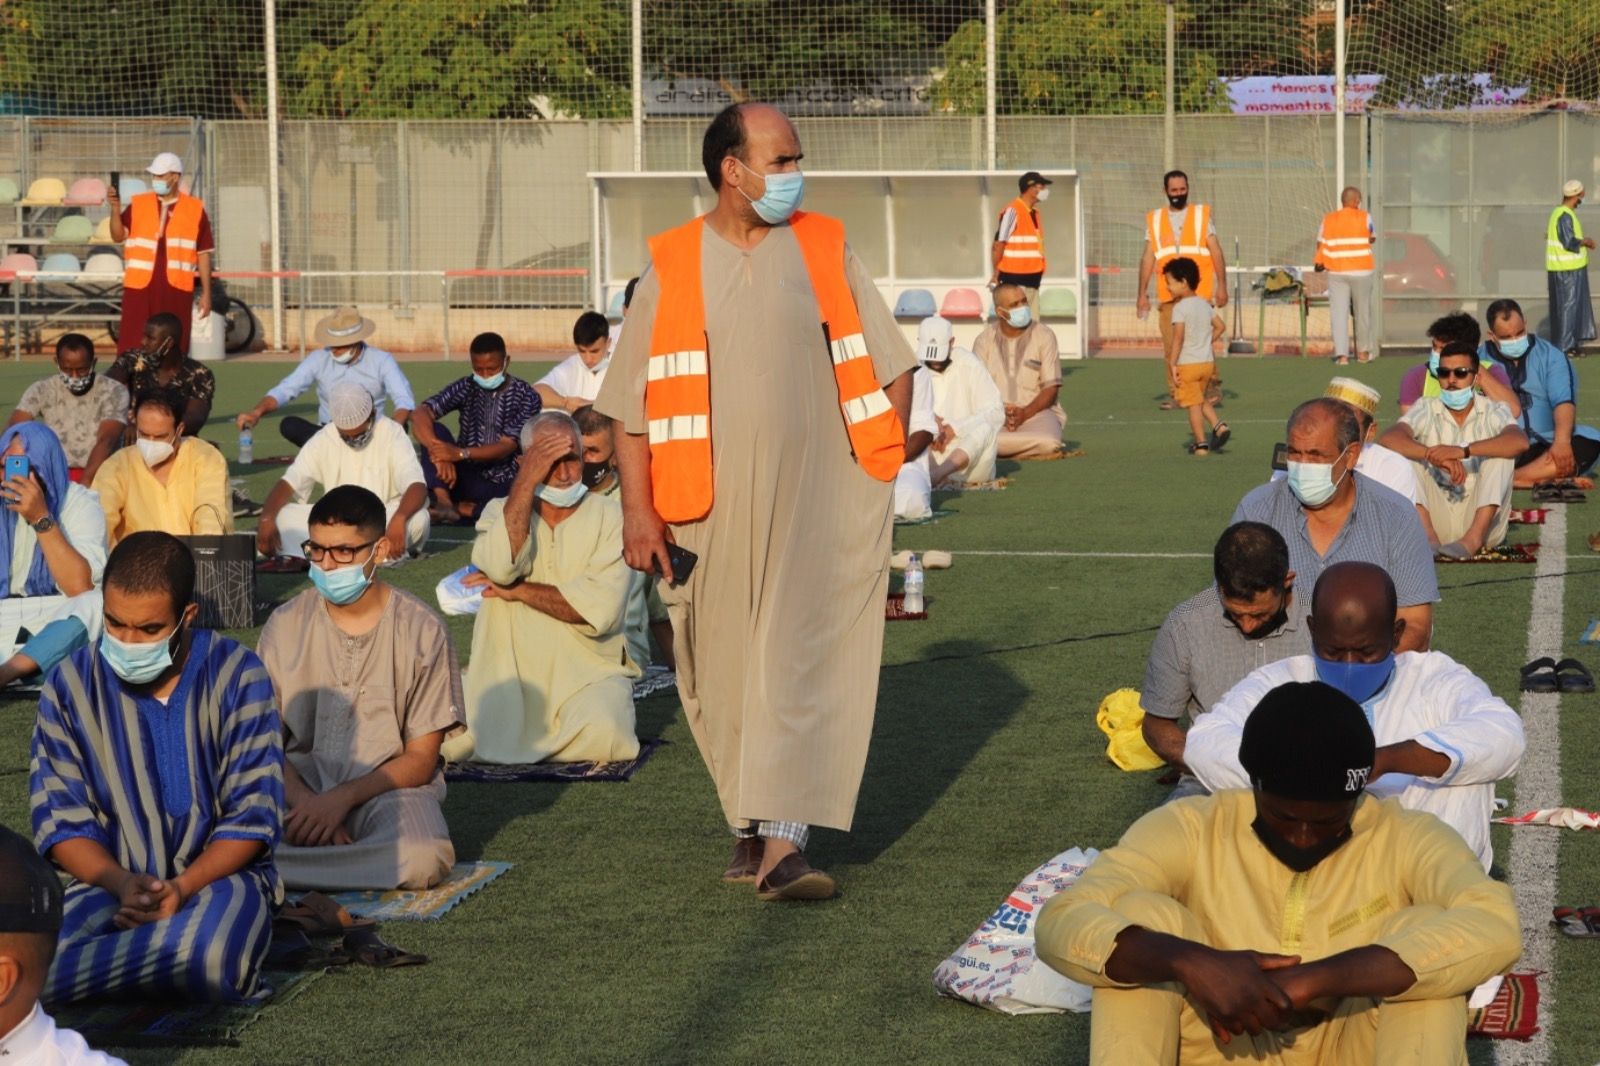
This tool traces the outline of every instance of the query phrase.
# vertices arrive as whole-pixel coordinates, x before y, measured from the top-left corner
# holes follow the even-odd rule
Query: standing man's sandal
[[[823,900],[832,898],[836,893],[836,883],[832,877],[811,867],[802,852],[794,852],[782,859],[757,887],[758,897],[764,901],[805,900]]]

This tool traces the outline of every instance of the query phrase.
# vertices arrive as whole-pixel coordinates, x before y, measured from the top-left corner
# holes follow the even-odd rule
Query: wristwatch
[[[1470,458],[1470,442],[1462,445],[1463,455],[1463,459]]]
[[[468,452],[466,448],[461,448],[459,451],[459,461],[466,461],[468,457]]]
[[[30,524],[32,529],[38,534],[43,534],[48,532],[56,527],[56,521],[47,514],[36,521]]]

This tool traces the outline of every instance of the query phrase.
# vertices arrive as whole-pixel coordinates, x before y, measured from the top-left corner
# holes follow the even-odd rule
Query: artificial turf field
[[[731,847],[710,784],[673,696],[651,698],[638,706],[638,732],[671,741],[627,784],[452,784],[446,810],[460,858],[513,861],[517,868],[437,923],[392,923],[385,935],[433,962],[412,970],[339,970],[246,1029],[241,1048],[121,1052],[133,1063],[559,1062],[564,1063],[1084,1063],[1088,1016],[1003,1017],[936,996],[929,975],[1035,865],[1071,845],[1105,847],[1165,793],[1152,774],[1125,774],[1107,762],[1093,712],[1106,692],[1139,684],[1151,639],[1168,609],[1210,582],[1209,550],[1242,494],[1266,478],[1272,446],[1293,403],[1318,393],[1332,372],[1327,360],[1233,359],[1221,364],[1234,443],[1204,460],[1186,455],[1184,415],[1156,411],[1161,367],[1150,360],[1066,364],[1067,441],[1087,454],[1071,461],[1002,465],[1009,489],[945,500],[937,523],[897,529],[896,547],[951,549],[955,567],[928,575],[929,620],[887,626],[875,735],[853,833],[816,832],[810,856],[842,885],[832,903],[774,906],[717,880]],[[1468,664],[1513,705],[1528,640],[1532,566],[1442,566],[1434,645]],[[1600,947],[1551,933],[1558,995],[1550,1062],[1586,1065],[1600,1060]],[[1600,524],[1600,508],[1569,506],[1568,544],[1544,544],[1543,552],[1567,552],[1563,651],[1600,665],[1600,655],[1574,642],[1592,613],[1600,564],[1583,539]],[[1595,696],[1562,697],[1562,804],[1600,808],[1600,722]],[[30,704],[0,699],[0,821],[26,832]],[[233,417],[289,369],[280,364],[221,364],[211,438],[234,455]],[[1594,834],[1531,828],[1516,832],[1561,832],[1558,902],[1600,903],[1600,846]],[[466,530],[438,533],[429,557],[384,572],[384,578],[431,601],[435,581],[467,560]],[[0,408],[8,409],[27,382],[52,370],[47,362],[0,365]],[[1386,417],[1407,358],[1344,369],[1384,391]],[[459,362],[404,364],[420,398],[465,371]],[[262,576],[257,599],[279,603],[304,586],[301,578]],[[286,452],[272,415],[256,429],[256,456]],[[250,495],[261,500],[282,467],[248,469]],[[1579,412],[1600,413],[1600,367],[1583,389]],[[470,619],[448,621],[464,661],[470,644]],[[1178,558],[1076,557],[1049,553],[1205,554]],[[1504,876],[1510,831],[1496,829],[1497,874]],[[1493,1062],[1492,1046],[1474,1042],[1473,1062]],[[1513,527],[1512,539],[1536,540],[1539,528]],[[316,414],[305,396],[282,413]]]

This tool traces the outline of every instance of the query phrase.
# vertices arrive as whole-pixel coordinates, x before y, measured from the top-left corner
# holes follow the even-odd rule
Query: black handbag
[[[255,535],[247,531],[227,534],[191,535],[179,537],[190,549],[196,562],[196,582],[195,597],[199,606],[198,625],[203,628],[222,629],[248,628],[254,625],[255,579]]]

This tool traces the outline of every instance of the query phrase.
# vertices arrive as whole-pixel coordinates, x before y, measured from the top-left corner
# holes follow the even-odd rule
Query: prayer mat
[[[950,511],[935,508],[927,515],[917,518],[906,518],[896,517],[895,526],[915,526],[935,523],[941,519],[955,513]]]
[[[1582,634],[1578,639],[1578,643],[1587,644],[1600,644],[1600,619],[1591,619],[1587,624]]]
[[[885,610],[885,621],[906,621],[925,620],[928,616],[927,611],[917,612],[907,612],[903,606],[904,593],[891,593],[888,597]]]
[[[150,1000],[76,1003],[51,1012],[59,1027],[76,1030],[93,1047],[239,1046],[242,1031],[261,1016],[263,1010],[289,1003],[327,970],[276,970],[269,967],[261,971],[262,984],[270,990],[255,1004],[176,1003]]]
[[[1440,564],[1505,563],[1522,563],[1531,564],[1537,562],[1538,542],[1512,544],[1506,543],[1494,548],[1485,548],[1469,559],[1456,559],[1443,556],[1436,556],[1435,561]]]
[[[278,465],[287,466],[292,464],[295,458],[295,455],[277,455],[273,456],[256,458],[252,464],[245,465]]]
[[[1006,477],[1001,477],[990,481],[975,483],[963,483],[957,486],[945,485],[932,490],[936,494],[958,495],[966,493],[1003,491],[1010,483],[1010,479]]]
[[[455,863],[448,879],[433,889],[415,891],[399,890],[385,892],[371,891],[350,891],[327,894],[335,901],[356,916],[380,922],[413,920],[428,921],[437,920],[472,895],[511,869],[514,864],[505,862],[483,862]]]
[[[1539,1031],[1538,1020],[1539,993],[1537,983],[1537,973],[1511,973],[1506,975],[1495,997],[1487,1007],[1469,1011],[1467,1035],[1473,1037],[1527,1041]]]
[[[642,676],[633,682],[632,690],[633,700],[638,701],[662,693],[676,690],[676,673],[660,663],[647,667]]]
[[[659,747],[668,742],[660,738],[642,739],[639,754],[630,761],[602,763],[591,762],[518,764],[446,763],[445,776],[448,782],[504,783],[511,782],[627,782]]]
[[[1544,825],[1579,830],[1600,828],[1600,813],[1571,807],[1549,808],[1539,809],[1516,816],[1504,816],[1491,819],[1493,823],[1517,826],[1534,825]]]
[[[1071,450],[1060,450],[1052,454],[1041,456],[1019,456],[1014,458],[1019,462],[1047,462],[1084,457],[1086,453],[1081,448]]]
[[[1576,938],[1600,938],[1600,908],[1592,906],[1578,907],[1556,906],[1553,910],[1552,924],[1556,926],[1562,934]]]
[[[1509,524],[1540,525],[1545,523],[1548,513],[1548,508],[1531,508],[1529,509],[1512,509],[1509,513]]]
[[[310,564],[308,560],[302,556],[279,555],[258,560],[255,567],[257,573],[280,574],[294,574],[308,572]]]

